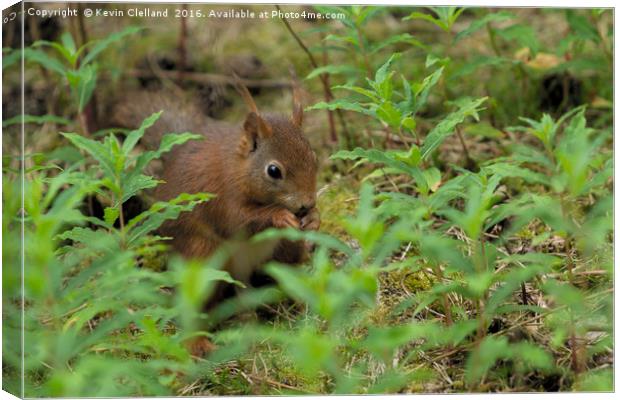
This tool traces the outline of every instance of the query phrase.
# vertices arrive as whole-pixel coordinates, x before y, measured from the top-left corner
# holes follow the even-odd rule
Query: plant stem
[[[292,28],[286,18],[281,18],[286,28],[307,56],[314,69],[320,68],[316,60],[312,54]],[[343,114],[341,110],[337,108],[336,112],[340,122],[344,136],[348,146],[352,146],[351,139]],[[319,77],[322,83],[326,98],[330,100],[334,98],[327,78],[327,74],[321,74]],[[280,5],[275,5],[277,10],[281,11]]]
[[[186,69],[187,57],[186,45],[187,37],[187,17],[182,15],[180,23],[180,30],[178,44],[178,60],[179,64],[177,70],[178,68],[178,81],[180,84],[183,80],[183,76]],[[187,15],[188,5],[183,3],[182,7],[182,11]]]
[[[361,31],[360,27],[356,24],[355,26],[359,44],[360,50],[367,74],[368,79],[372,79],[373,75],[371,66],[369,60],[364,41],[364,38]]]

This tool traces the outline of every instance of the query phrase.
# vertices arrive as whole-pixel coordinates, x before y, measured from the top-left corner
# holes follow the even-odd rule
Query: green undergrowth
[[[212,199],[209,193],[183,194],[167,202],[148,202],[150,191],[162,182],[148,169],[174,147],[202,137],[194,132],[171,132],[163,136],[158,150],[144,151],[139,141],[167,110],[151,115],[133,129],[89,130],[88,119],[108,71],[135,67],[118,61],[123,48],[156,42],[158,33],[147,26],[129,27],[82,44],[66,31],[55,41],[37,41],[24,51],[26,69],[58,96],[58,111],[24,116],[31,138],[46,138],[53,132],[53,140],[34,140],[23,156],[11,136],[3,142],[3,388],[28,397],[96,396],[338,394],[570,391],[611,391],[613,387],[613,181],[611,73],[612,20],[610,10],[365,7],[316,7],[314,11],[342,13],[345,18],[329,23],[290,20],[294,38],[283,23],[247,25],[251,34],[271,29],[281,41],[260,43],[260,49],[274,45],[275,56],[289,53],[308,96],[305,123],[321,164],[318,201],[322,222],[319,232],[268,229],[249,240],[304,239],[316,245],[308,263],[295,267],[269,262],[263,270],[275,282],[267,287],[246,288],[221,269],[232,247],[223,246],[208,260],[184,260],[170,253],[169,239],[157,233],[160,225]],[[205,313],[202,303],[220,280],[238,287],[238,295]],[[190,354],[185,343],[199,336],[206,336],[217,347],[202,358]],[[19,50],[3,48],[5,77],[18,73]],[[258,103],[280,108],[289,98],[268,90],[257,94]],[[253,42],[231,27],[216,26],[250,50]],[[196,65],[214,69],[220,61],[205,49]],[[19,128],[20,115],[12,115],[2,123],[8,131]],[[295,39],[301,39],[320,65],[313,67]],[[542,28],[552,21],[565,27],[552,37]],[[25,363],[21,365],[20,341],[24,323]],[[175,50],[170,40],[161,43],[163,52]],[[225,115],[243,115],[236,103]],[[21,394],[20,369],[26,373],[25,391]],[[24,229],[23,255],[19,234]]]

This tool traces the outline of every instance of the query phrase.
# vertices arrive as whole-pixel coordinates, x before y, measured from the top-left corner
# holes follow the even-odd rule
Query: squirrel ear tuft
[[[233,77],[237,91],[238,91],[246,105],[252,113],[259,114],[258,109],[247,87],[243,84],[241,80],[237,74],[233,73]]]
[[[291,120],[294,125],[298,127],[301,127],[303,120],[303,108],[301,100],[301,91],[297,77],[293,68],[291,66],[290,70],[292,81],[293,95],[292,93],[293,103],[293,112]]]

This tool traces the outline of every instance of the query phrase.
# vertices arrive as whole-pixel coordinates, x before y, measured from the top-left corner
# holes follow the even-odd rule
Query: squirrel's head
[[[281,205],[296,215],[302,216],[315,205],[316,198],[317,158],[308,141],[302,131],[303,109],[299,100],[299,93],[294,84],[293,101],[293,112],[290,118],[279,115],[260,115],[248,92],[242,93],[251,110],[245,119],[238,149],[247,179],[245,186],[249,196],[258,203],[266,205]]]

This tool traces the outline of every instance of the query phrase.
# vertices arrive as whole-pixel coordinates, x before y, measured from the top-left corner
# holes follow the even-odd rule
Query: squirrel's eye
[[[279,167],[274,164],[269,164],[267,168],[267,173],[271,178],[276,179],[282,179],[282,173]]]

